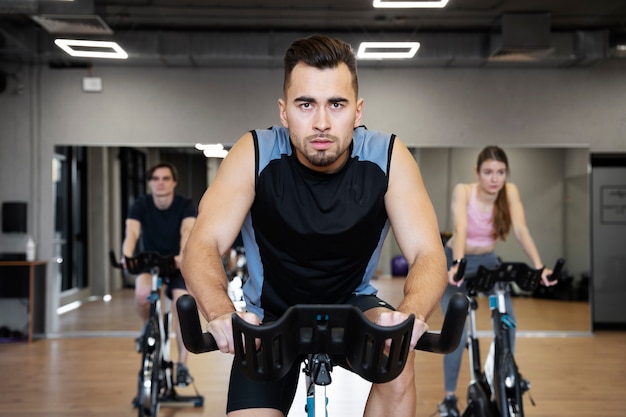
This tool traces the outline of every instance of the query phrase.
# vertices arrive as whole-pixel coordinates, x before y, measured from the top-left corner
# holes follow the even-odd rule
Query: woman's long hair
[[[506,189],[506,182],[499,192],[494,203],[493,217],[493,224],[492,237],[495,239],[500,239],[504,241],[510,230],[511,226],[511,218]],[[478,155],[476,168],[478,173],[482,164],[488,160],[494,160],[505,163],[507,175],[509,171],[508,159],[505,152],[500,148],[496,146],[487,146]]]

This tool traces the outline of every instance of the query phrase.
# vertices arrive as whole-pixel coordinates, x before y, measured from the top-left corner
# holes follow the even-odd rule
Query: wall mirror
[[[536,148],[503,146],[509,159],[510,173],[508,181],[516,184],[520,191],[528,225],[543,260],[548,266],[552,266],[560,256],[566,260],[563,280],[558,286],[548,289],[541,287],[532,295],[520,293],[513,299],[518,328],[521,332],[591,332],[591,321],[589,303],[589,216],[588,169],[589,153],[587,148]],[[452,231],[452,221],[449,208],[452,189],[459,182],[471,183],[476,181],[475,169],[477,156],[481,149],[476,147],[458,148],[420,148],[415,153],[437,214],[440,230],[446,232]],[[527,262],[528,258],[512,234],[503,242],[497,243],[496,252],[503,261],[518,261]],[[480,308],[477,313],[479,330],[487,330],[490,326],[487,299],[479,299]]]
[[[553,291],[535,295],[521,294],[514,299],[519,331],[535,333],[590,333],[591,323],[588,293],[589,267],[588,149],[579,147],[549,147],[541,148],[503,147],[508,154],[511,171],[509,181],[516,183],[520,190],[531,233],[546,263],[552,265],[559,256],[566,259],[566,282]],[[60,314],[51,333],[66,336],[85,334],[97,335],[134,334],[139,330],[140,322],[135,313],[132,288],[119,271],[109,267],[106,255],[112,246],[119,251],[122,235],[120,168],[120,148],[104,147],[87,147],[88,187],[89,236],[88,274],[90,278],[89,288],[60,294],[60,306],[70,304],[71,298],[82,299],[80,307]],[[480,147],[432,148],[412,148],[437,213],[440,231],[445,232],[452,229],[449,208],[451,190],[457,182],[475,182],[474,167]],[[185,149],[167,148],[139,148],[146,156],[146,167],[159,160],[171,160],[182,166],[178,191],[198,199],[219,164],[219,160],[209,159],[204,160],[200,153],[191,147]],[[498,243],[497,253],[503,260],[526,261],[526,257],[514,237],[510,236],[505,243]],[[479,300],[478,331],[487,331],[490,325],[486,300]],[[382,257],[380,270],[390,273],[389,262],[393,252]],[[102,294],[111,294],[111,301],[103,301]]]

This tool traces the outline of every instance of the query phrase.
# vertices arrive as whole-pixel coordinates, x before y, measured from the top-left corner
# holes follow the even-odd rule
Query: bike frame
[[[468,386],[467,397],[467,406],[462,415],[464,417],[498,417],[491,401],[491,391],[481,367],[480,350],[479,342],[477,335],[475,312],[478,307],[475,297],[477,292],[471,288],[468,295],[470,299],[470,307],[467,322],[468,326],[467,339],[467,346],[470,364],[470,382]]]
[[[305,411],[307,412],[307,417],[327,417],[328,413],[327,409],[328,403],[328,399],[326,393],[326,387],[331,383],[332,361],[331,357],[326,354],[313,354],[309,358],[305,363],[304,369],[307,395]]]
[[[143,417],[147,415],[154,417],[158,415],[161,405],[191,405],[195,407],[202,407],[205,398],[199,394],[196,388],[196,395],[188,396],[178,395],[174,387],[173,374],[173,363],[170,358],[170,336],[172,329],[172,303],[170,299],[162,294],[164,284],[162,276],[168,276],[176,270],[175,264],[172,256],[164,257],[154,252],[143,252],[134,257],[125,259],[129,273],[138,274],[149,269],[151,277],[151,291],[148,297],[149,306],[149,316],[143,337],[141,365],[138,375],[138,382],[137,395],[133,403],[138,409],[138,416]],[[116,260],[114,252],[110,250],[110,259],[114,267],[121,268],[121,264]]]
[[[543,269],[534,269],[523,263],[503,263],[496,269],[492,271],[480,265],[476,276],[468,277],[468,295],[471,299],[468,320],[468,346],[471,368],[471,379],[468,389],[468,404],[462,415],[464,417],[524,417],[522,394],[530,388],[522,378],[513,354],[510,335],[516,324],[506,309],[505,296],[509,282],[516,282],[524,291],[533,291],[539,285]],[[476,295],[478,291],[487,292],[493,289],[494,293],[489,296],[489,305],[491,312],[495,347],[493,362],[493,391],[487,382],[488,376],[481,370],[479,348],[475,323]],[[553,271],[553,281],[557,280],[564,263],[564,259],[558,259]]]
[[[493,382],[495,403],[502,417],[524,416],[522,396],[523,392],[521,376],[513,355],[510,336],[511,331],[516,325],[515,321],[509,316],[505,306],[505,295],[507,283],[497,281],[494,294],[489,297],[489,304],[492,314],[492,324],[494,332],[495,351],[494,358],[494,369]]]

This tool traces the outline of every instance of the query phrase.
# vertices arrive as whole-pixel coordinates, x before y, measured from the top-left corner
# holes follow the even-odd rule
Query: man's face
[[[152,195],[158,197],[173,195],[176,185],[176,181],[174,181],[172,173],[170,169],[166,167],[161,167],[154,170],[152,176],[149,180],[148,184]]]
[[[353,129],[360,124],[363,103],[363,99],[357,99],[348,67],[342,63],[337,68],[327,69],[319,69],[300,63],[294,68],[284,99],[279,100],[280,115],[283,126],[289,129],[292,142],[296,150],[296,156],[301,163],[311,169],[321,172],[334,172],[343,166],[348,156],[348,150],[352,139]]]

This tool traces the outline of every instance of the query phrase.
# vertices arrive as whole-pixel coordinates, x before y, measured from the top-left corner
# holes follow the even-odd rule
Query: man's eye
[[[311,108],[311,103],[305,102],[300,104],[300,107],[304,109],[307,109]]]

